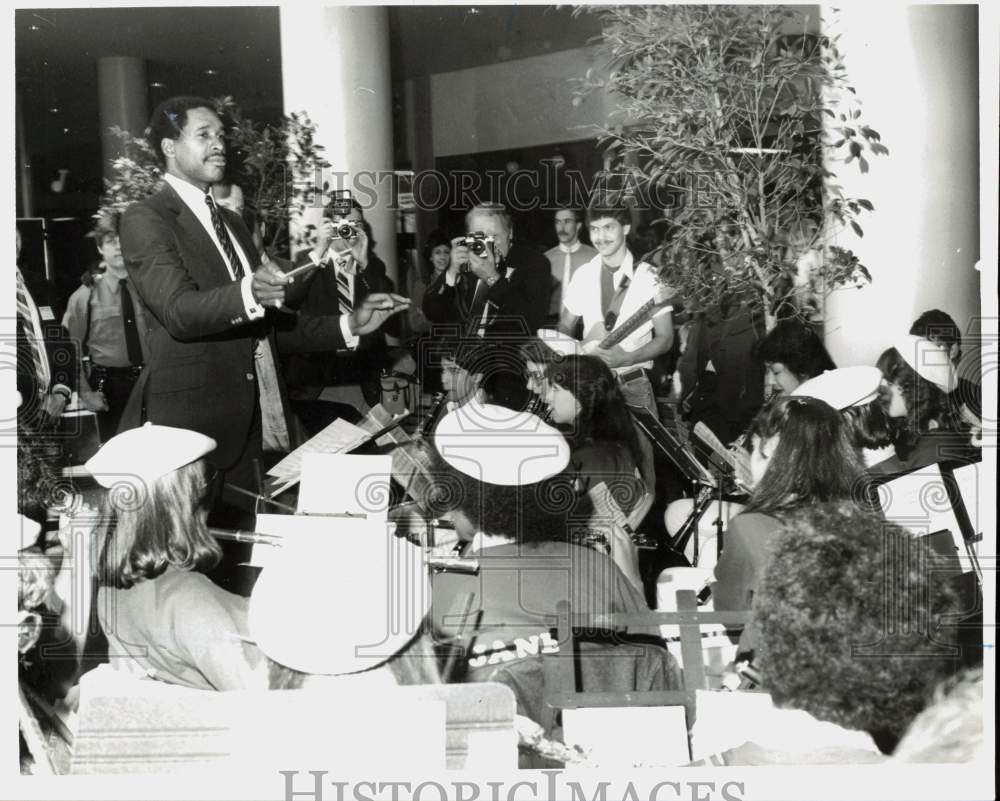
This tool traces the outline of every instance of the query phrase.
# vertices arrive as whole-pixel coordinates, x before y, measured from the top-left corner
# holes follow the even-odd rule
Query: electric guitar
[[[641,327],[652,320],[659,311],[674,304],[676,295],[673,289],[660,281],[655,282],[653,296],[642,305],[628,318],[608,331],[604,322],[595,323],[583,338],[583,351],[589,353],[596,349],[609,349],[619,344]],[[629,370],[633,367],[616,368],[616,370]]]

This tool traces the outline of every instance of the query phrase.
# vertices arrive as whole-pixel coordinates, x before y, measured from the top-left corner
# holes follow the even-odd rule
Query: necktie
[[[38,383],[39,394],[43,394],[48,391],[50,380],[50,373],[48,359],[44,349],[41,333],[36,327],[27,290],[22,277],[20,270],[16,270],[16,301],[18,317],[31,350],[34,370]]]
[[[240,280],[246,275],[241,262],[238,257],[221,215],[209,191],[205,195],[205,200],[210,212],[213,227],[236,279]]]
[[[124,328],[126,348],[129,362],[132,366],[140,366],[143,362],[143,357],[139,334],[136,322],[136,318],[134,305],[126,278],[121,278],[119,282],[121,301],[121,311]]]
[[[352,313],[353,309],[353,300],[350,283],[348,277],[344,271],[340,269],[336,269],[336,274],[338,298],[339,308],[341,315],[348,315]]]

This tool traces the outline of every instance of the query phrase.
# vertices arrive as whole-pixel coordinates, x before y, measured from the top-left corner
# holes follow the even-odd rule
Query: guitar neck
[[[638,309],[621,325],[612,330],[605,338],[601,340],[598,347],[602,349],[609,349],[617,345],[649,320],[653,312],[666,305],[667,301],[659,301],[655,298],[651,298]]]

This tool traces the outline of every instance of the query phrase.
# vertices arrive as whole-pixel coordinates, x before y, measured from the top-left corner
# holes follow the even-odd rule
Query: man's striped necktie
[[[230,264],[235,279],[240,281],[245,275],[244,269],[236,252],[219,210],[212,197],[210,191],[206,191],[205,200],[210,212],[213,228]]]
[[[17,313],[26,338],[30,346],[35,374],[38,381],[38,391],[40,395],[48,391],[51,377],[47,354],[45,352],[41,331],[36,328],[27,291],[20,270],[16,270],[16,299]]]
[[[336,274],[339,308],[341,315],[348,315],[352,313],[353,309],[353,300],[350,282],[345,272],[340,269],[336,269]]]

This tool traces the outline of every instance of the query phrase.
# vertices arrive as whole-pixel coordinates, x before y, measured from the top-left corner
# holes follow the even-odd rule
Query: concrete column
[[[864,111],[864,121],[880,133],[890,155],[869,157],[870,173],[861,175],[856,164],[830,163],[847,196],[869,199],[876,209],[859,220],[865,235],[860,239],[849,231],[839,237],[839,244],[852,249],[873,274],[870,287],[836,291],[828,301],[826,312],[827,346],[839,365],[869,364],[926,309],[939,308],[951,315],[966,333],[980,314],[980,273],[973,268],[980,257],[979,108],[978,31],[976,6],[863,3],[842,5],[838,21],[828,24],[827,35],[842,34],[838,44]]]
[[[397,281],[397,265],[395,211],[390,210],[392,182],[387,178],[393,168],[392,115],[388,11],[386,7],[330,7],[285,3],[280,8],[284,108],[286,113],[306,111],[317,126],[316,142],[324,146],[326,159],[331,163],[330,188],[350,188],[363,208],[376,240],[376,252],[385,261],[390,279]],[[313,209],[305,222],[320,220],[320,209]],[[335,173],[347,174],[342,185],[336,186]]]
[[[113,56],[98,58],[98,80],[99,122],[101,134],[103,167],[105,178],[113,178],[109,162],[123,154],[119,139],[109,133],[109,127],[116,126],[128,131],[135,136],[141,136],[148,122],[147,84],[145,60],[135,57]]]

